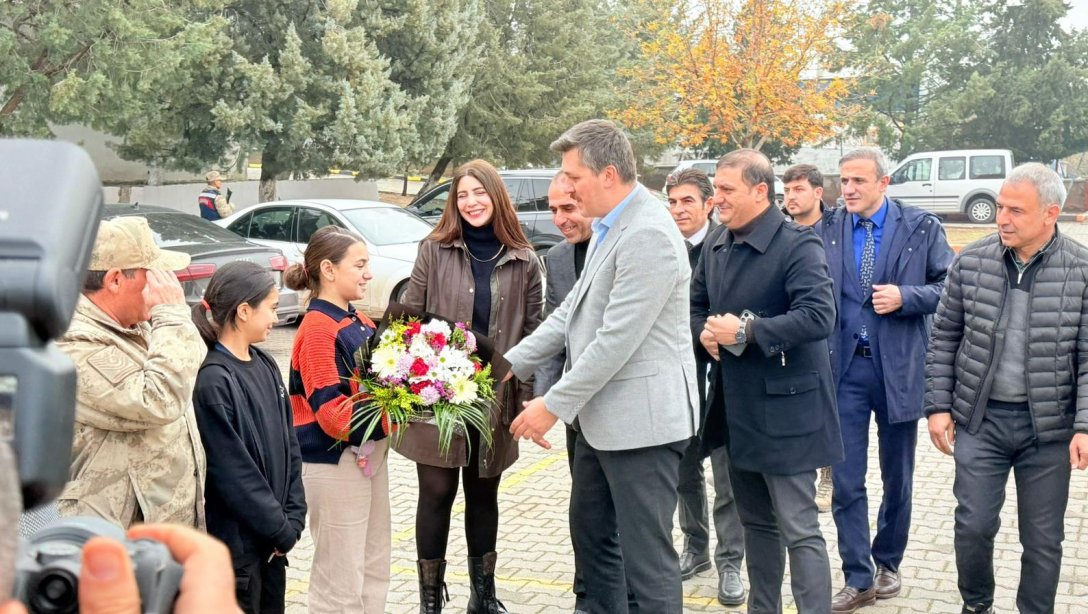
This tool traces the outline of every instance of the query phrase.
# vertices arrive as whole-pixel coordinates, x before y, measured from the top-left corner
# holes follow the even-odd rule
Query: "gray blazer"
[[[565,371],[560,379],[543,397],[548,409],[569,425],[577,418],[582,435],[595,450],[622,450],[656,446],[692,438],[698,427],[696,376],[689,316],[689,284],[691,272],[681,234],[663,205],[638,184],[636,193],[600,245],[590,251],[581,277],[561,305],[530,335],[505,354],[518,378],[527,378],[565,348],[568,352]]]
[[[572,289],[578,278],[575,263],[575,245],[566,241],[562,241],[550,248],[546,255],[547,273],[545,314],[549,314],[559,307],[562,302]],[[565,349],[544,364],[537,372],[534,379],[534,396],[542,396],[561,378],[566,360]]]

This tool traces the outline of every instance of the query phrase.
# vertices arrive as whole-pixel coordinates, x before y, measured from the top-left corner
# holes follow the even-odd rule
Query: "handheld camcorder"
[[[80,147],[60,141],[0,140],[0,282],[0,604],[14,594],[34,613],[78,612],[78,581],[82,543],[99,534],[125,541],[122,529],[99,519],[67,519],[41,531],[20,547],[16,529],[20,513],[54,500],[68,481],[76,397],[76,376],[73,364],[52,342],[66,330],[74,312],[97,231],[102,208],[102,187],[92,162]],[[134,562],[144,612],[170,612],[182,571],[164,545],[146,539],[125,543]]]

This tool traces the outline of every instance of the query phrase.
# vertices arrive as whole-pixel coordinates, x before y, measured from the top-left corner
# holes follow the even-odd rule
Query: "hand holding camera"
[[[79,612],[83,614],[135,614],[172,611],[181,614],[195,614],[207,612],[240,612],[235,600],[229,552],[221,543],[193,529],[171,525],[142,525],[131,529],[127,535],[132,541],[126,543],[110,537],[92,537],[83,544],[81,564],[77,566],[78,590],[71,586],[55,571],[38,569],[31,575],[20,574],[17,591],[31,590],[30,584],[35,582],[42,588],[35,593],[38,603],[31,603],[29,612]],[[25,614],[29,611],[20,603],[12,601],[0,606],[0,614]],[[141,586],[154,587],[155,594],[141,595]],[[111,525],[107,532],[120,531]],[[44,540],[36,537],[39,548]]]

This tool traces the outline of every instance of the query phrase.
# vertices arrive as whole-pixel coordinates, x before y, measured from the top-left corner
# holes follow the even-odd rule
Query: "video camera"
[[[52,342],[66,330],[76,307],[103,206],[102,187],[92,161],[80,147],[62,142],[13,140],[0,140],[0,317],[0,603],[12,596],[12,586],[19,586],[18,595],[34,612],[75,612],[81,544],[94,535],[124,536],[101,521],[77,518],[61,522],[35,536],[24,548],[19,548],[16,530],[20,513],[54,500],[68,480],[76,398],[76,375],[73,363]],[[145,610],[151,603],[173,603],[181,570],[162,544],[127,543],[133,555]]]

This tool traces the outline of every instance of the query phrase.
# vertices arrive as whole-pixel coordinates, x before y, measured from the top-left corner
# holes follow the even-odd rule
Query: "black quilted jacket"
[[[958,426],[974,434],[982,422],[993,376],[1000,335],[997,327],[1009,288],[1003,248],[996,233],[966,247],[951,265],[933,325],[926,361],[925,413],[951,412]],[[1030,293],[1029,343],[1026,372],[1028,395],[1037,440],[1041,443],[1069,440],[1075,432],[1088,432],[1088,286],[1088,248],[1059,234],[1038,263]]]

